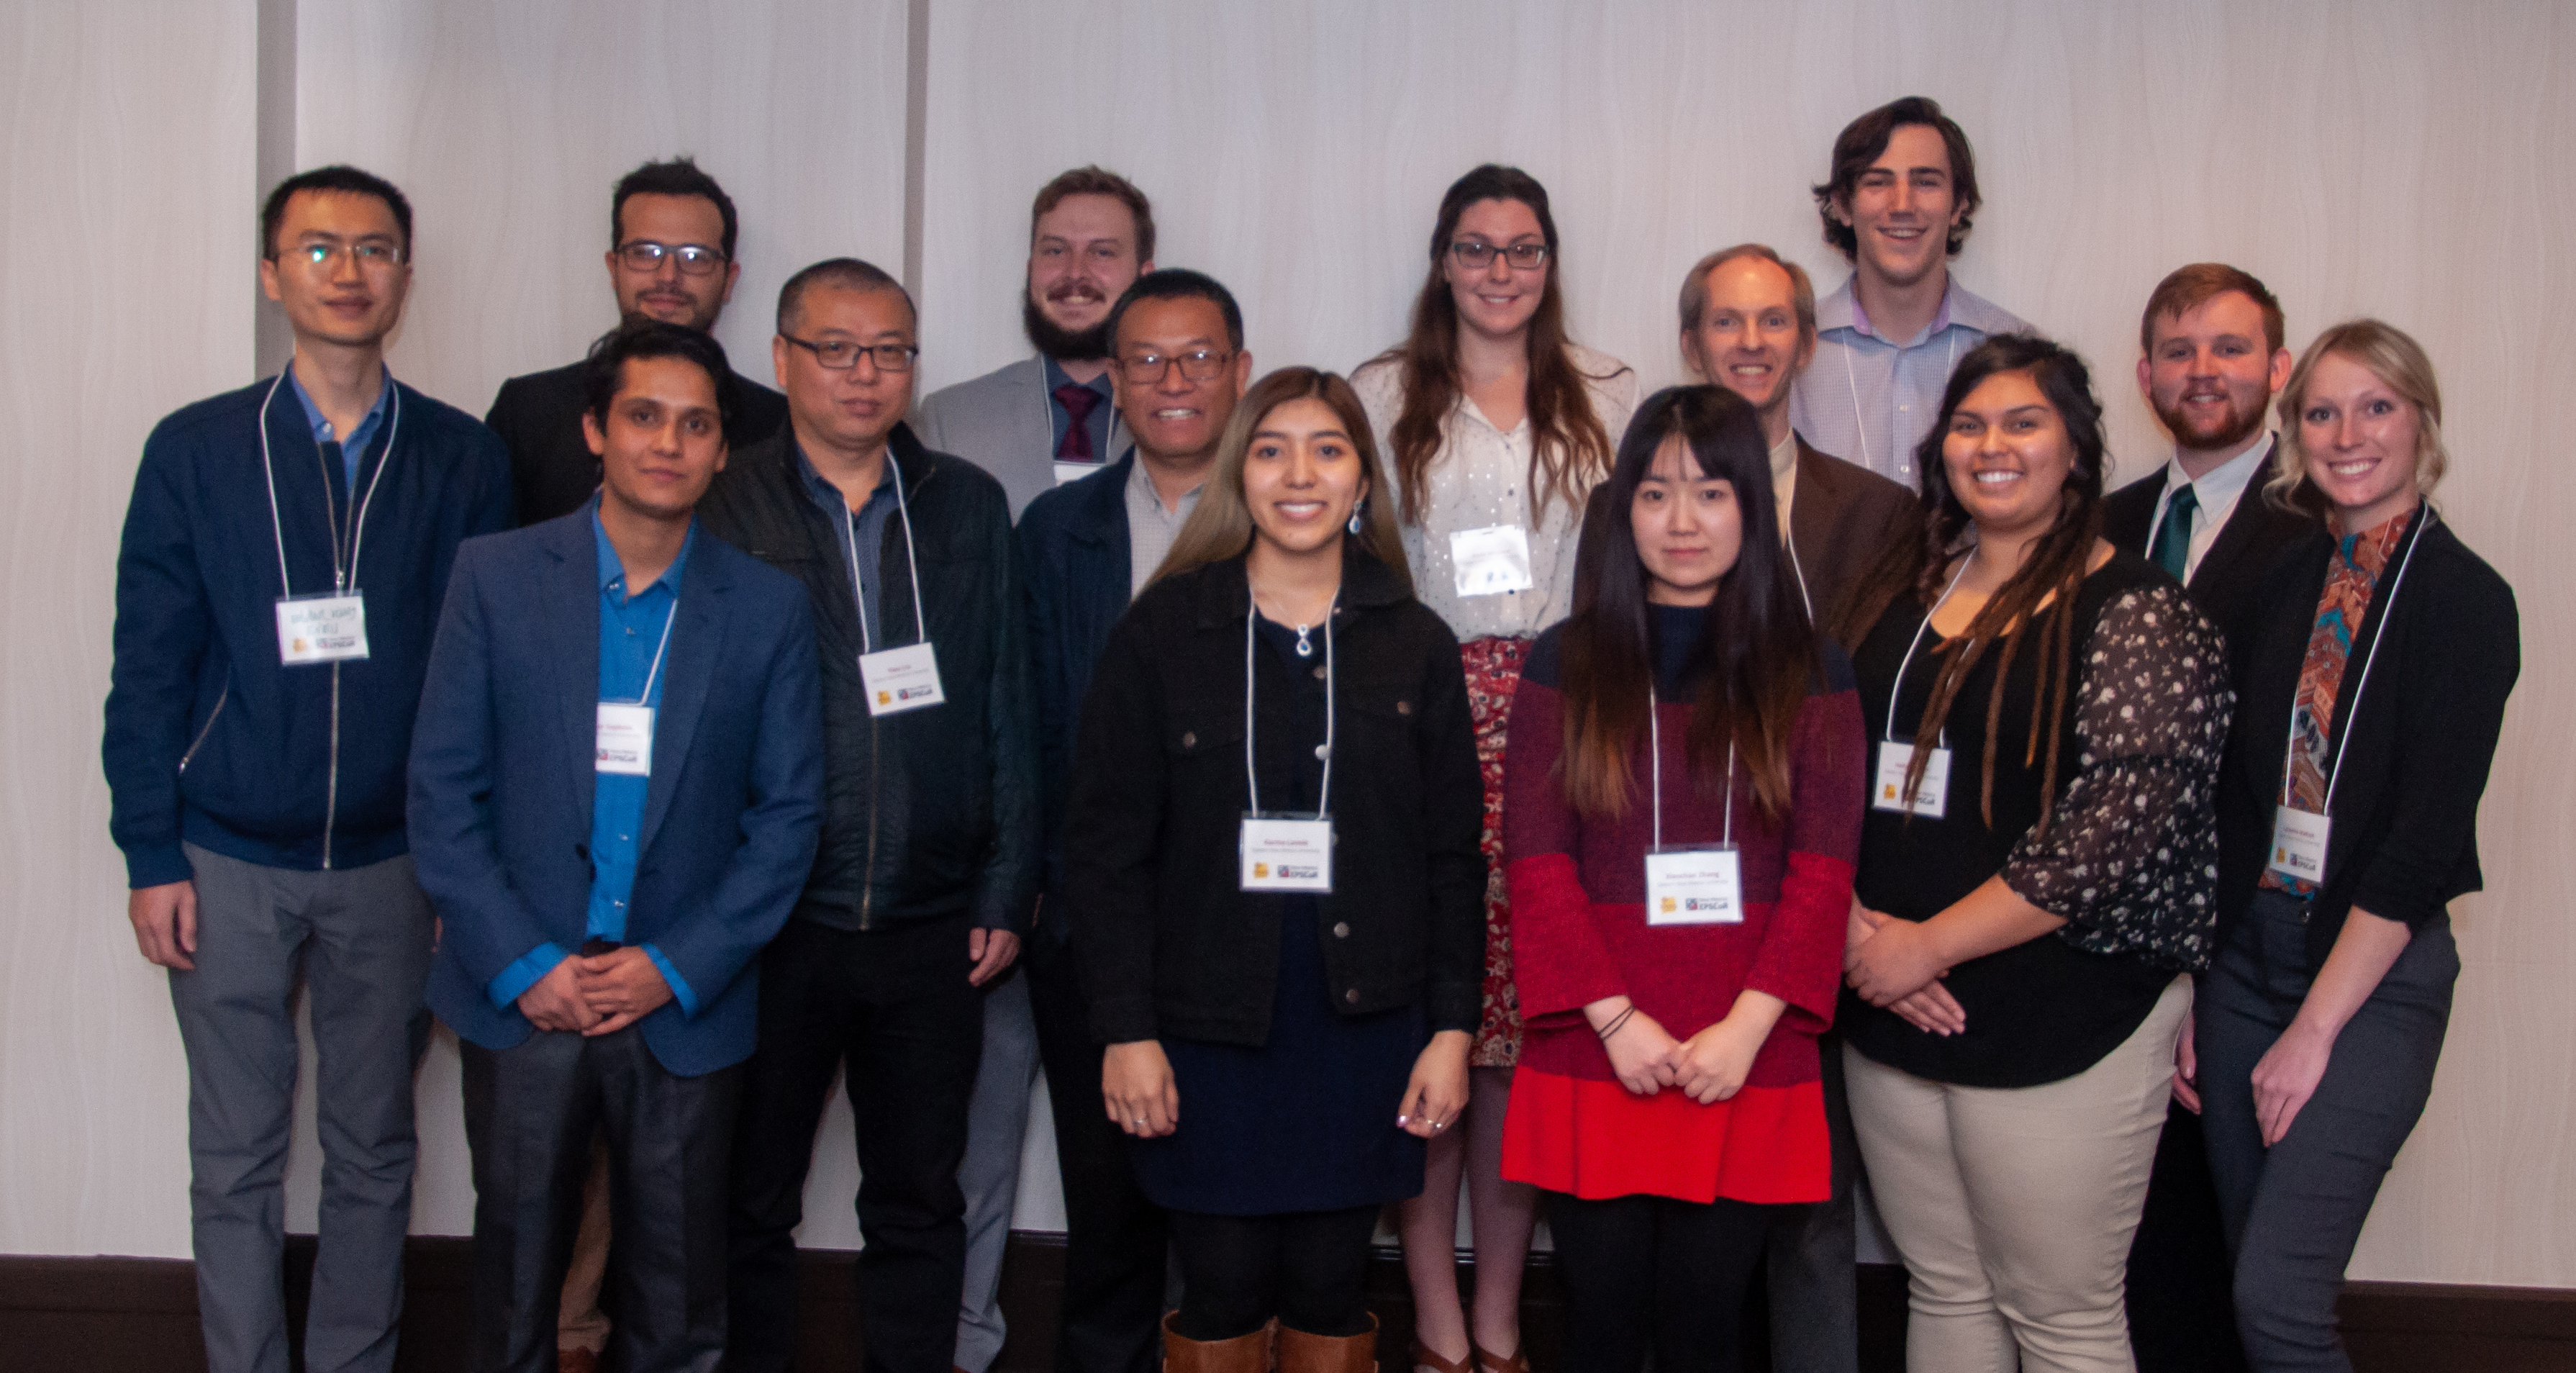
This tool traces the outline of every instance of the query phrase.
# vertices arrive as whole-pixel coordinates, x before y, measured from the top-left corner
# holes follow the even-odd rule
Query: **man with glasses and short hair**
[[[1167,268],[1142,275],[1107,315],[1118,409],[1136,443],[1110,468],[1040,495],[1020,518],[1018,540],[1026,571],[1044,815],[1046,888],[1057,891],[1062,877],[1061,833],[1080,707],[1112,627],[1163,561],[1215,461],[1216,448],[1252,371],[1238,304],[1222,284],[1197,272]],[[1123,1133],[1102,1110],[1102,1047],[1092,1035],[1064,920],[1043,900],[1029,943],[1026,978],[1047,1075],[1068,1228],[1056,1366],[1065,1373],[1152,1373],[1159,1353],[1168,1238],[1165,1216],[1143,1193],[1132,1174]],[[1003,1333],[998,1317],[999,1266],[1013,1192],[1005,1189],[992,1207],[991,1254],[970,1250],[965,1312],[994,1311],[980,1344],[961,1323],[957,1364],[969,1370],[987,1367]],[[1017,1137],[1005,1155],[997,1131],[991,1173],[1016,1179]],[[998,1067],[989,1050],[977,1094],[983,1099]],[[997,1084],[1027,1095],[1024,1077]]]
[[[706,332],[712,330],[740,275],[734,255],[738,225],[734,204],[715,180],[686,157],[643,164],[618,181],[612,197],[612,238],[605,260],[621,323],[648,317]],[[598,486],[601,466],[582,438],[582,362],[510,379],[497,392],[486,419],[511,453],[518,518],[525,525],[578,510]],[[730,370],[719,380],[727,402],[726,439],[736,452],[772,435],[786,422],[786,403],[778,393]]]
[[[708,531],[799,577],[812,603],[823,675],[826,808],[819,853],[789,922],[763,956],[759,1040],[746,1077],[735,1150],[728,1367],[746,1373],[787,1368],[797,1344],[794,1243],[816,1130],[836,1073],[846,1068],[860,1172],[858,1293],[868,1367],[875,1373],[944,1373],[951,1367],[965,1258],[965,1201],[958,1178],[983,1036],[983,987],[1013,962],[1039,879],[1036,760],[1021,587],[1001,485],[969,463],[925,448],[905,423],[918,358],[917,317],[907,292],[877,266],[843,257],[804,268],[781,288],[772,360],[789,402],[790,425],[733,457],[700,509]]]
[[[322,1150],[320,1244],[304,1332],[304,1368],[384,1371],[394,1364],[415,1156],[413,1074],[430,1032],[424,993],[435,938],[432,907],[415,882],[405,829],[405,765],[436,619],[459,542],[510,525],[507,455],[473,418],[392,380],[382,358],[410,285],[411,207],[396,187],[357,168],[333,165],[281,182],[262,208],[260,282],[292,327],[296,352],[283,373],[167,416],[145,443],[119,550],[113,670],[101,753],[111,793],[111,833],[128,864],[130,919],[143,957],[166,968],[189,1069],[192,1242],[207,1367],[215,1373],[284,1373],[290,1361],[281,1269],[285,1173],[299,1061],[294,1005],[303,994],[316,1043]]]
[[[1819,304],[1817,353],[1793,392],[1790,422],[1814,447],[1919,490],[1915,450],[1935,420],[1955,360],[1991,334],[2025,331],[2024,321],[1956,285],[1947,263],[1962,250],[1980,202],[1972,150],[1964,131],[1930,98],[1910,95],[1862,115],[1837,136],[1828,181],[1812,188],[1826,239],[1854,265],[1851,277]]]

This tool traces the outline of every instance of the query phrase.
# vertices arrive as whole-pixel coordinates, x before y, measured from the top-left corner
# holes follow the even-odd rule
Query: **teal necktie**
[[[2190,550],[2192,517],[2197,507],[2195,488],[2188,483],[2175,490],[2168,499],[2152,555],[2153,559],[2178,581],[2184,580]]]

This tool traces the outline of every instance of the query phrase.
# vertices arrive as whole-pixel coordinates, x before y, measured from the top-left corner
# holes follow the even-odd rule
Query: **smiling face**
[[[290,196],[281,216],[272,257],[259,264],[262,289],[269,299],[279,301],[297,338],[347,347],[380,345],[398,322],[411,277],[406,245],[391,207],[375,196],[355,192],[300,190]]]
[[[1856,266],[1889,287],[1906,287],[1920,283],[1944,265],[1948,240],[1964,213],[1957,199],[1947,146],[1938,128],[1910,123],[1893,129],[1885,149],[1861,175],[1847,199],[1836,206],[1837,216],[1853,228],[1857,241]]]
[[[1216,302],[1200,297],[1135,300],[1120,318],[1113,386],[1121,415],[1143,454],[1169,462],[1184,463],[1212,454],[1250,377],[1251,354],[1232,349],[1223,314]],[[1231,355],[1213,378],[1193,381],[1184,371],[1185,360],[1199,353]],[[1160,380],[1149,385],[1133,385],[1124,374],[1128,363],[1146,358],[1161,359],[1165,364]]]
[[[1697,327],[1682,334],[1682,352],[1693,374],[1744,397],[1766,420],[1786,409],[1792,382],[1813,354],[1813,340],[1803,335],[1796,312],[1794,283],[1784,266],[1757,256],[1745,255],[1724,262],[1709,270],[1705,282],[1707,299]]]
[[[1136,220],[1125,203],[1106,194],[1068,195],[1035,220],[1028,272],[1029,301],[1048,324],[1071,335],[1102,325],[1116,299],[1152,264],[1138,260]]]
[[[622,365],[617,391],[609,405],[604,426],[598,416],[585,412],[582,419],[585,441],[602,462],[602,500],[647,519],[664,520],[687,518],[727,458],[715,380],[694,361],[668,356],[629,359]]]
[[[1482,269],[1468,268],[1444,245],[1440,268],[1463,325],[1496,340],[1516,338],[1525,330],[1541,305],[1554,263],[1552,257],[1535,269],[1513,268],[1503,253],[1497,252]],[[1546,239],[1535,210],[1521,200],[1489,199],[1473,202],[1462,211],[1448,243],[1478,242],[1500,250],[1524,243],[1544,246]]]
[[[2217,455],[2235,452],[2261,432],[2269,399],[2288,379],[2293,360],[2288,350],[2267,350],[2263,312],[2254,300],[2240,291],[2223,291],[2183,314],[2163,316],[2154,322],[2152,347],[2139,364],[2139,383],[2156,415],[2185,452]]]
[[[702,196],[640,193],[631,196],[618,208],[618,245],[605,255],[622,320],[650,318],[703,331],[713,328],[739,276],[739,264],[722,261],[715,271],[701,275],[683,273],[676,250],[664,253],[661,263],[646,271],[625,266],[620,250],[631,243],[656,242],[671,250],[693,245],[720,253],[723,240],[723,217],[716,203]]]
[[[856,457],[874,453],[909,409],[915,372],[885,372],[864,347],[849,369],[825,369],[814,351],[780,337],[773,340],[773,359],[799,441]],[[791,322],[797,338],[816,344],[845,341],[867,346],[914,343],[915,326],[909,305],[897,290],[814,284],[804,289]]]
[[[1742,515],[1731,480],[1705,477],[1681,434],[1669,434],[1659,445],[1633,496],[1630,515],[1633,538],[1648,577],[1646,596],[1649,603],[1704,607],[1713,601],[1720,581],[1735,565],[1742,549]]]
[[[1318,398],[1302,397],[1277,405],[1256,422],[1243,461],[1243,493],[1259,539],[1285,555],[1308,555],[1338,544],[1356,505],[1368,492],[1368,479],[1360,451],[1335,410]]]
[[[1993,374],[1971,390],[1952,414],[1943,441],[1943,461],[1950,488],[1984,538],[2025,537],[2047,529],[2058,517],[2061,493],[2072,469],[2074,446],[2065,423],[2029,371],[2011,371]]]
[[[2363,364],[2338,352],[2319,357],[2310,369],[2296,416],[2307,478],[2332,507],[2333,525],[2344,534],[2367,530],[2412,509],[2420,498],[2417,481],[2421,450],[2420,411]]]

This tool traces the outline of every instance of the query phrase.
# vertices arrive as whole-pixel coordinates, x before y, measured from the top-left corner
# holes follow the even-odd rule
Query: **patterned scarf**
[[[2367,617],[2381,577],[2416,512],[2412,509],[2372,528],[2340,537],[2322,592],[2294,698],[2291,727],[2292,741],[2286,803],[2311,814],[2325,814],[2329,784],[2330,736],[2337,697],[2355,636]],[[2260,885],[2304,897],[2314,895],[2316,883],[2285,877],[2267,867]]]

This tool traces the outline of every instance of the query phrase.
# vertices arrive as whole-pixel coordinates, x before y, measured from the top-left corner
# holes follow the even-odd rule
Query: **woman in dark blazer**
[[[2510,587],[2458,539],[2425,500],[2444,470],[2438,389],[2429,359],[2408,335],[2372,319],[2336,325],[2308,348],[2278,402],[2283,435],[2264,498],[2320,514],[2327,526],[2288,551],[2264,583],[2278,591],[2229,628],[2240,701],[2218,797],[2221,836],[2220,951],[2204,982],[2179,1069],[2186,1096],[2196,1077],[2226,1234],[2237,1261],[2234,1290],[2240,1333],[2255,1370],[2350,1370],[2335,1333],[2334,1307],[2348,1260],[2383,1177],[2427,1101],[2459,966],[2445,903],[2481,886],[2474,821],[2519,660],[2517,611]]]
[[[1198,505],[1163,566],[1112,634],[1086,698],[1064,846],[1072,936],[1104,1056],[1104,1107],[1131,1137],[1139,1185],[1167,1211],[1186,1286],[1182,1307],[1165,1324],[1171,1373],[1263,1373],[1273,1352],[1284,1373],[1343,1373],[1372,1366],[1375,1326],[1361,1291],[1378,1210],[1423,1188],[1424,1141],[1452,1127],[1468,1096],[1467,1050],[1479,1009],[1483,946],[1482,797],[1458,645],[1439,619],[1415,600],[1363,409],[1341,377],[1297,367],[1267,376],[1239,402]]]

